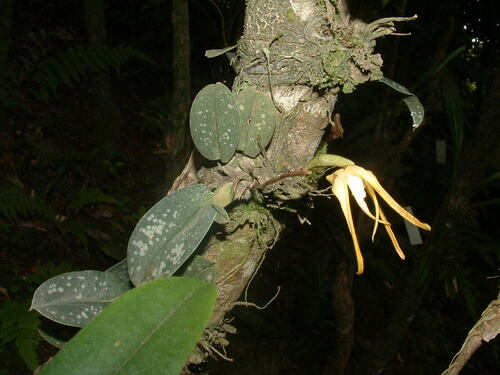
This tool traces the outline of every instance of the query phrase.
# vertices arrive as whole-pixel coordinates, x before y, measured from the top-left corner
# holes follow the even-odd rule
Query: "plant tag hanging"
[[[411,245],[421,245],[423,242],[420,232],[418,228],[418,227],[411,223],[406,220],[404,220],[405,225],[409,240]],[[411,206],[404,207],[406,211],[408,211],[413,216],[413,212]]]

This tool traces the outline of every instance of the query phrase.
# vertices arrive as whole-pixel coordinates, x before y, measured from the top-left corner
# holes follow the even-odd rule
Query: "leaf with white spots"
[[[193,278],[211,283],[215,283],[216,277],[215,263],[209,260],[202,256],[197,256],[193,257],[191,261],[180,275],[180,276]]]
[[[124,286],[130,287],[131,282],[128,273],[128,269],[127,260],[126,258],[114,265],[105,271],[107,273],[113,274]]]
[[[220,160],[225,163],[231,159],[235,152],[239,141],[240,134],[240,126],[239,113],[233,93],[224,85],[219,83],[206,86],[198,93],[193,102],[190,114],[190,125],[191,135],[198,151],[206,158],[210,160]]]
[[[41,314],[50,319],[59,323],[71,326],[82,327],[102,311],[105,306],[130,289],[122,284],[114,275],[104,272],[88,270],[84,271],[71,272],[56,276],[46,281],[38,287],[33,296],[31,308],[36,310]]]
[[[412,125],[414,130],[421,125],[422,121],[423,122],[425,111],[423,106],[419,99],[404,86],[400,84],[385,77],[384,77],[378,81],[387,85],[395,90],[408,96],[403,99],[409,110],[413,121]]]
[[[268,145],[272,138],[276,123],[279,119],[278,112],[270,98],[265,94],[253,89],[249,88],[242,91],[237,95],[236,100],[240,112],[241,130],[240,140],[237,149],[241,151],[246,155],[253,158],[259,155],[264,148]]]
[[[172,277],[153,281],[129,291],[109,306],[97,317],[75,335],[41,370],[40,375],[179,375],[200,337],[210,317],[216,298],[216,290],[214,285],[188,278]]]
[[[217,212],[212,206],[211,201],[213,194],[208,188],[200,184],[190,186],[176,191],[165,197],[154,205],[139,221],[131,236],[128,246],[128,270],[131,281],[137,286],[154,279],[173,275],[192,254],[204,237],[215,219]]]
[[[409,96],[403,99],[403,100],[407,106],[410,112],[410,114],[413,120],[413,128],[416,129],[423,122],[424,116],[425,111],[423,106],[419,99],[415,96]]]

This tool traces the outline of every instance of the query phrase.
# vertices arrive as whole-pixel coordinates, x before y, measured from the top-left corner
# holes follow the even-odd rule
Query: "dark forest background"
[[[384,75],[408,87],[422,100],[426,110],[425,122],[415,134],[400,95],[372,82],[341,98],[334,111],[341,115],[345,138],[325,140],[333,153],[344,155],[377,172],[392,193],[445,238],[411,247],[402,222],[395,225],[408,259],[403,263],[392,252],[390,244],[384,236],[362,243],[367,267],[363,276],[353,276],[352,244],[336,202],[322,197],[294,204],[312,224],[301,224],[294,214],[282,213],[289,225],[277,246],[270,251],[249,290],[248,300],[263,306],[281,285],[281,295],[265,310],[235,307],[231,323],[239,332],[230,336],[226,354],[234,363],[219,358],[192,370],[216,374],[327,374],[334,367],[337,374],[370,374],[382,365],[385,374],[441,374],[488,303],[497,297],[500,259],[498,213],[500,178],[498,147],[499,124],[477,130],[490,108],[485,104],[490,92],[498,94],[499,23],[493,0],[422,1],[410,0],[351,1],[352,17],[369,21],[382,17],[419,15],[418,20],[397,27],[411,36],[387,37],[377,42],[384,61]],[[242,32],[245,4],[243,0],[189,0],[189,39],[172,15],[174,0],[0,0],[0,368],[0,374],[27,374],[57,352],[40,337],[37,329],[67,340],[75,331],[49,322],[28,309],[34,289],[46,279],[69,270],[105,269],[125,257],[128,238],[142,214],[165,195],[193,149],[186,128],[190,100],[208,83],[223,82],[230,87],[235,74],[227,55],[207,59],[204,51],[236,44]],[[499,374],[500,352],[498,340],[481,346],[462,374]],[[437,160],[436,144],[444,145],[447,160]],[[182,63],[182,52],[190,51],[189,65]],[[410,321],[402,320],[403,311],[412,312]],[[349,336],[340,334],[345,327],[354,327]]]

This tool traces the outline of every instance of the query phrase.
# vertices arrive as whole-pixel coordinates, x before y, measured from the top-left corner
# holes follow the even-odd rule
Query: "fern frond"
[[[19,188],[12,186],[0,186],[0,216],[3,216],[12,223],[16,223],[19,219],[19,216],[31,216],[44,218],[48,220],[53,220],[54,216],[53,212],[43,199],[37,197],[33,197],[27,194]]]
[[[73,87],[81,82],[84,78],[93,73],[102,73],[106,72],[110,69],[117,69],[124,64],[132,60],[139,60],[155,66],[159,66],[156,62],[150,58],[142,51],[130,47],[89,46],[83,47],[70,48],[64,51],[60,51],[56,54],[40,62],[31,76],[31,80],[36,83],[38,87],[34,91],[35,96],[44,101],[47,101],[51,95],[55,95],[57,89],[62,83],[68,87]]]
[[[18,354],[30,369],[33,370],[38,366],[38,360],[36,351],[39,339],[37,331],[40,324],[39,314],[34,311],[29,311],[29,303],[25,302],[18,302],[7,299],[0,310],[0,344],[3,345],[13,342],[17,348]]]
[[[79,209],[92,204],[99,203],[107,203],[117,205],[121,205],[122,203],[112,196],[106,194],[99,189],[93,188],[81,188],[77,193],[75,197],[71,203],[70,201],[69,207],[75,209]]]

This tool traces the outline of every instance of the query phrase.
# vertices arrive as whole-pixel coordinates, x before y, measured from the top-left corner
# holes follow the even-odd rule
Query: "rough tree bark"
[[[376,38],[390,34],[395,30],[392,22],[405,19],[384,19],[367,24],[349,17],[347,5],[343,0],[328,1],[308,0],[248,0],[243,35],[238,44],[241,70],[235,81],[233,92],[252,87],[269,96],[281,113],[281,120],[277,123],[272,141],[264,154],[254,159],[238,154],[225,166],[206,165],[196,170],[191,162],[181,175],[184,179],[176,183],[177,188],[198,182],[214,188],[229,182],[234,182],[236,196],[241,199],[230,210],[231,221],[225,226],[223,233],[212,237],[206,247],[204,255],[216,264],[218,297],[205,347],[224,345],[224,317],[241,295],[257,270],[266,251],[274,244],[284,227],[272,212],[277,209],[286,209],[287,201],[300,198],[316,187],[317,175],[288,177],[264,187],[263,183],[283,173],[300,170],[316,153],[329,122],[329,114],[341,91],[348,93],[361,83],[381,78],[382,58],[373,52]]]

